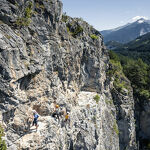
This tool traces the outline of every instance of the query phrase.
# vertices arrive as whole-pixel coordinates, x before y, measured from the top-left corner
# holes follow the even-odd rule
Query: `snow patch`
[[[143,27],[140,31],[140,36],[141,36],[147,33]]]
[[[140,20],[138,21],[142,20],[140,21],[148,20],[148,18],[144,16],[136,16],[131,19],[132,21],[130,22],[134,22]]]
[[[138,22],[139,24],[144,22],[144,20],[138,20]]]

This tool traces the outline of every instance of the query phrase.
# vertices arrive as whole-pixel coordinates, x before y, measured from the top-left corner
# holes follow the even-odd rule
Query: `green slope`
[[[126,56],[130,57],[135,59],[140,58],[145,62],[149,64],[150,64],[150,33],[148,33],[144,35],[139,37],[132,41],[119,47],[115,49],[114,50],[114,51],[123,55]]]

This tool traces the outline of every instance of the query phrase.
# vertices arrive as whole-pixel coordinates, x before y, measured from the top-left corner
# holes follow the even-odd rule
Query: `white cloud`
[[[136,16],[132,18],[131,21],[132,22],[134,22],[140,19],[144,19],[147,20],[149,19],[145,16]]]

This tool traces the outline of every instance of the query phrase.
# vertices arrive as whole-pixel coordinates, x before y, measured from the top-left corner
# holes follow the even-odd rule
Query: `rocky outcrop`
[[[133,101],[132,97],[126,97],[127,103],[123,101],[124,97],[117,97],[115,106],[112,100],[110,84],[106,77],[106,69],[108,69],[108,64],[109,58],[103,42],[102,37],[93,27],[81,19],[75,18],[73,19],[67,16],[62,15],[62,3],[58,0],[41,0],[23,1],[1,0],[0,3],[0,88],[0,109],[1,111],[0,118],[6,133],[5,138],[8,149],[44,149],[77,150],[82,149],[87,150],[115,150],[124,149],[118,144],[120,139],[126,147],[135,147],[134,141],[135,139],[134,134],[133,115],[134,117],[133,106]],[[58,103],[62,109],[66,109],[69,114],[69,120],[65,121],[65,119],[62,115],[59,120],[52,117],[52,111],[51,107],[54,101]],[[39,123],[39,127],[36,133],[35,127],[31,127],[31,122],[30,117],[34,108],[40,114]],[[116,108],[122,111],[122,121],[118,119],[119,113]],[[122,129],[121,126],[124,123],[128,125]],[[132,104],[127,104],[130,100]],[[127,106],[128,112],[125,111]],[[119,132],[120,129],[123,133]]]

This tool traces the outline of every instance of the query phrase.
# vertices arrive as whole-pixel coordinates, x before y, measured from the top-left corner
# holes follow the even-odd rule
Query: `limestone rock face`
[[[133,119],[134,115],[133,108],[132,97],[126,96],[127,101],[131,100],[131,104],[126,103],[120,104],[122,97],[116,97],[119,102],[119,106],[113,104],[111,92],[111,86],[106,77],[106,69],[108,69],[108,64],[109,58],[103,42],[102,36],[91,26],[80,18],[73,19],[67,16],[65,19],[62,13],[62,3],[58,0],[18,0],[14,1],[10,0],[1,0],[0,3],[0,113],[0,118],[6,134],[5,139],[9,150],[25,149],[64,150],[115,150],[124,149],[119,144],[119,139],[125,145],[134,148],[136,147],[134,143],[135,139],[135,127]],[[55,100],[63,110],[64,108],[69,114],[69,118],[66,122],[63,115],[58,119],[52,117],[53,110],[51,106]],[[31,118],[33,109],[39,113],[39,126],[37,132],[33,126]],[[122,121],[116,121],[118,115],[117,108],[121,111]],[[125,123],[128,126],[120,126]],[[118,130],[124,131],[120,134]]]

